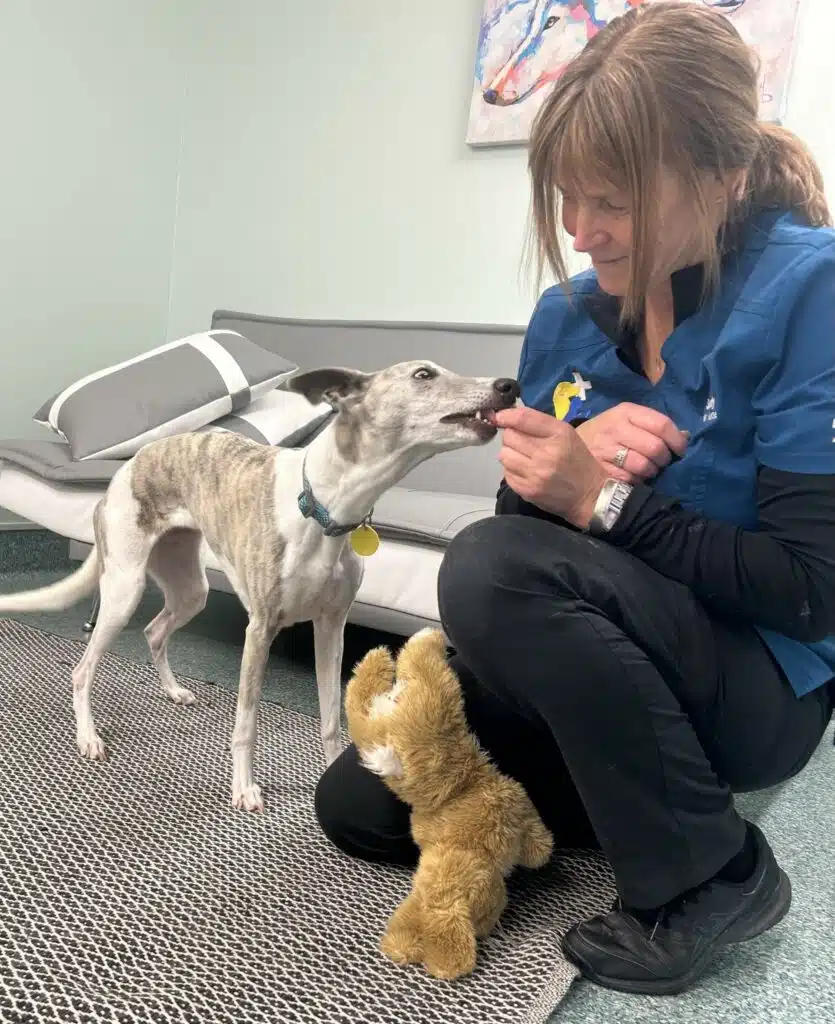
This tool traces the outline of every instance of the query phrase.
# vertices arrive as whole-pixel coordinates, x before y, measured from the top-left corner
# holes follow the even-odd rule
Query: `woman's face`
[[[629,259],[633,242],[633,226],[630,197],[627,193],[613,186],[585,187],[582,192],[562,191],[562,221],[564,229],[574,240],[574,250],[588,255],[596,272],[601,290],[615,296],[626,295],[629,278]],[[657,235],[654,245],[658,282],[662,283],[675,270],[703,259],[705,255],[695,251],[693,240],[698,237],[699,214],[681,188],[675,175],[666,171],[661,176],[657,212]],[[727,193],[714,178],[706,187],[706,195],[711,206],[717,208],[716,229],[721,221],[721,198]]]

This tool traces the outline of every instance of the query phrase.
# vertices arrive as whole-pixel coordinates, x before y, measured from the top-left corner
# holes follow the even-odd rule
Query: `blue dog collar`
[[[314,495],[306,473],[306,456],[302,468],[302,478],[303,488],[298,497],[298,507],[304,518],[313,518],[321,527],[325,536],[342,536],[351,532],[368,523],[371,517],[371,512],[361,521],[346,525],[335,522],[331,517],[326,507],[319,502]]]

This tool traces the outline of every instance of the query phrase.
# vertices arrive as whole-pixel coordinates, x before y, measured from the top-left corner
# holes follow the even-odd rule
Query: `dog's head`
[[[325,401],[338,411],[337,424],[340,447],[345,455],[362,455],[368,446],[381,455],[406,449],[421,450],[427,455],[488,442],[496,435],[495,412],[515,405],[521,393],[517,380],[507,378],[462,376],[428,360],[401,362],[372,373],[337,367],[322,368],[299,374],[290,380],[288,386],[315,404]]]

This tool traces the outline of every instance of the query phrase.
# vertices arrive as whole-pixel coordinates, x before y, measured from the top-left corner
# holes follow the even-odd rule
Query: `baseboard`
[[[21,518],[6,510],[0,510],[0,531],[17,530],[38,530],[43,528],[37,524]]]

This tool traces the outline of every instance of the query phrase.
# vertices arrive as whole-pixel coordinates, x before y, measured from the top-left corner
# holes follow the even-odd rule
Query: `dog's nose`
[[[496,392],[507,404],[511,404],[517,400],[521,394],[521,389],[519,384],[515,379],[507,378],[499,378],[494,381],[493,388]]]
[[[483,92],[483,100],[487,103],[491,105],[496,104],[499,97],[497,90],[493,89],[488,89]]]

